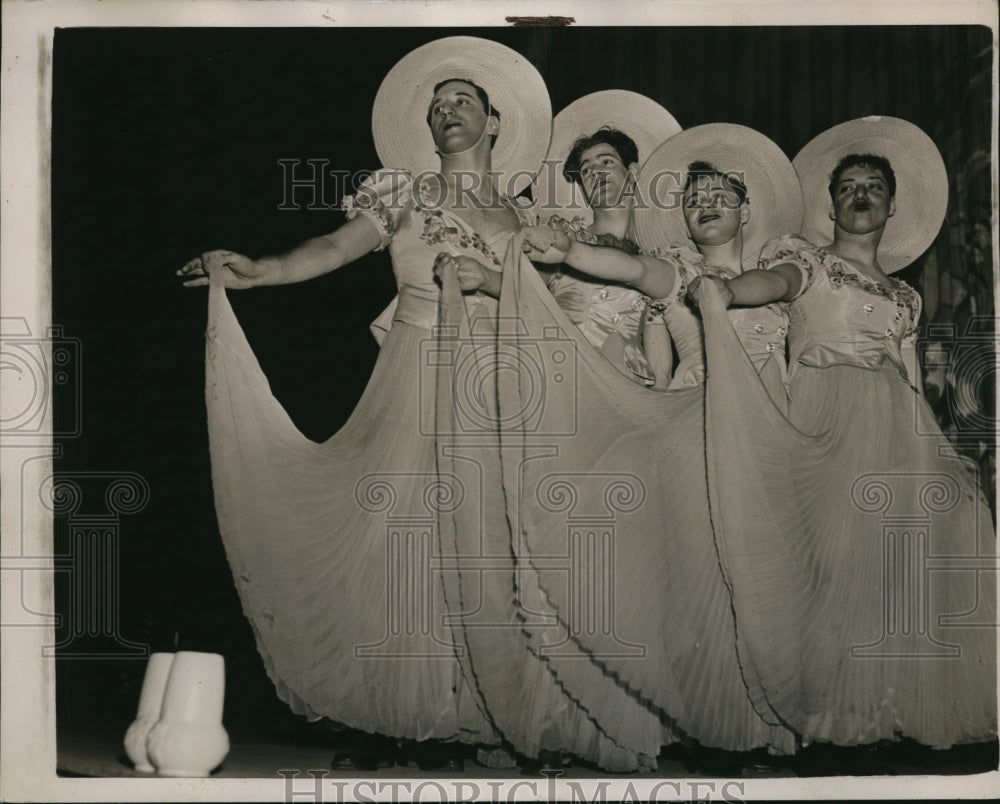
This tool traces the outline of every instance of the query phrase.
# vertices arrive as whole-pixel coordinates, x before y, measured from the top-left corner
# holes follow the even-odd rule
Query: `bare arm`
[[[237,289],[302,282],[330,272],[350,263],[378,247],[382,240],[375,225],[364,216],[358,216],[330,234],[310,239],[283,255],[262,257],[256,260],[228,251],[209,251],[191,260],[176,273],[186,280],[182,283],[186,288],[209,284],[209,275],[217,271],[222,272],[225,287]]]
[[[545,226],[524,228],[524,252],[534,261],[545,263],[565,262],[582,273],[613,282],[628,285],[653,298],[663,298],[671,292],[676,281],[676,271],[672,265],[656,258],[632,255],[612,246],[599,246],[580,243],[570,238],[560,230]]]
[[[691,282],[688,289],[688,297],[697,304],[700,300],[700,291],[703,279],[708,278],[715,279],[727,307],[736,306],[756,307],[778,301],[786,301],[795,298],[801,288],[802,276],[800,271],[792,264],[781,264],[767,270],[757,269],[747,271],[729,280],[722,280],[715,277],[698,277]]]

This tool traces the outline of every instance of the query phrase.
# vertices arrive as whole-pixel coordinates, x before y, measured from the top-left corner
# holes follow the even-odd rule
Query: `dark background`
[[[118,565],[97,581],[115,588],[115,639],[72,633],[74,595],[88,579],[57,576],[57,605],[64,615],[62,659],[57,666],[57,717],[79,721],[98,709],[127,723],[133,718],[146,660],[125,645],[220,652],[228,662],[226,726],[296,723],[265,676],[240,607],[215,523],[203,393],[206,290],[182,289],[174,271],[205,249],[224,248],[259,257],[336,228],[344,218],[335,210],[307,209],[308,195],[299,190],[297,211],[278,210],[284,191],[280,159],[328,159],[331,168],[355,173],[379,167],[370,132],[371,105],[385,72],[412,48],[443,35],[472,34],[498,40],[528,56],[548,82],[554,113],[589,91],[629,88],[662,103],[685,128],[713,121],[749,125],[775,140],[791,158],[817,133],[848,119],[879,113],[911,120],[938,141],[953,181],[948,220],[929,256],[901,274],[924,293],[929,321],[935,318],[939,276],[964,264],[971,222],[989,211],[990,31],[983,27],[800,28],[336,29],[65,29],[55,32],[52,142],[53,322],[80,344],[80,379],[56,389],[56,428],[80,433],[57,441],[59,474],[135,472],[151,488],[148,505],[117,520]],[[375,253],[335,273],[305,284],[230,294],[235,309],[276,395],[305,434],[320,441],[342,425],[361,393],[378,351],[367,325],[391,299],[395,288],[387,255]],[[56,518],[56,554],[69,550],[70,516]]]

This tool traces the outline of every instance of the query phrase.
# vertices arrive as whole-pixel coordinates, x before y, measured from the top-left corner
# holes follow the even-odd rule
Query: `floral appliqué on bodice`
[[[576,271],[569,267],[560,265],[548,281],[548,286],[558,304],[578,327],[592,345],[600,350],[612,334],[618,334],[624,343],[624,366],[644,384],[651,385],[655,380],[653,371],[643,351],[641,332],[642,319],[651,300],[639,291],[623,285],[609,284]],[[604,233],[596,235],[588,229],[585,221],[580,218],[568,220],[555,216],[549,220],[549,225],[560,227],[571,239],[590,245],[613,247],[632,255],[638,255],[641,251],[633,240]]]
[[[791,264],[802,273],[802,287],[790,306],[790,362],[819,367],[842,364],[877,369],[887,360],[894,364],[904,378],[908,375],[900,353],[903,339],[915,336],[922,303],[919,294],[903,281],[890,277],[888,285],[867,276],[833,253],[795,236],[788,236],[766,244],[761,254],[760,267],[765,269],[782,264]]]

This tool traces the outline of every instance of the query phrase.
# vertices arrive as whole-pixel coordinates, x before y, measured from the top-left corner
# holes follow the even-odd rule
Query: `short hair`
[[[884,157],[872,154],[861,154],[853,153],[845,156],[840,160],[830,175],[829,192],[831,199],[835,199],[835,192],[842,175],[847,170],[854,167],[865,167],[879,170],[885,178],[890,196],[894,198],[896,190],[896,177],[888,159]]]
[[[573,145],[563,167],[563,175],[568,181],[583,185],[579,172],[582,152],[600,144],[610,145],[616,152],[626,167],[638,161],[638,149],[634,141],[624,133],[608,126],[604,126],[592,134],[577,139]]]
[[[696,161],[688,164],[684,187],[685,195],[693,184],[704,178],[721,178],[723,183],[737,195],[740,204],[747,203],[749,199],[746,185],[738,173],[734,171],[722,172],[710,163],[703,161]]]
[[[453,77],[442,80],[434,86],[432,94],[436,94],[444,85],[455,82],[459,82],[467,84],[473,87],[484,109],[488,115],[494,117],[499,121],[501,117],[500,111],[491,103],[488,93],[478,84],[466,78],[457,77]],[[491,149],[495,144],[497,135],[491,135],[490,141]],[[429,127],[431,119],[431,111],[428,109],[426,120]]]

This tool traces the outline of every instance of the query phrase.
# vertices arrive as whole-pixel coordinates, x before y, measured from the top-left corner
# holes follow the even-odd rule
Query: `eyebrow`
[[[887,183],[887,180],[880,174],[870,174],[862,179],[859,179],[842,177],[838,181],[838,186],[845,183],[856,183],[859,181],[866,181],[875,180],[883,183]]]
[[[433,97],[428,107],[428,111],[431,111],[438,102],[440,102],[445,97],[449,95],[460,95],[471,99],[474,98],[473,93],[463,90],[454,90],[456,91],[445,92]]]
[[[581,169],[586,164],[606,156],[610,156],[616,159],[620,159],[614,150],[610,149],[599,152],[588,158],[581,161]]]

